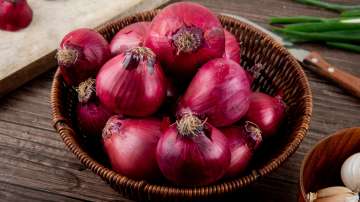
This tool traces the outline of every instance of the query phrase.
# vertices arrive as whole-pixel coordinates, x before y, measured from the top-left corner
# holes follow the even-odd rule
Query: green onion
[[[305,16],[295,16],[293,17],[271,17],[270,20],[270,24],[286,24],[299,23],[316,22],[322,22],[327,20],[329,19],[317,17]]]
[[[341,17],[360,17],[360,9],[353,9],[355,10],[351,10],[345,11],[341,13]]]
[[[360,45],[356,45],[347,43],[331,42],[327,42],[326,44],[331,47],[339,48],[342,49],[354,52],[360,53]]]
[[[325,2],[318,0],[296,0],[297,2],[310,5],[316,6],[321,8],[325,8],[326,9],[340,12],[348,10],[359,9],[360,9],[360,5],[347,5],[332,3]]]
[[[277,32],[282,34],[291,41],[294,42],[315,41],[322,41],[329,42],[327,41],[336,42],[342,42],[359,43],[360,41],[360,32],[358,29],[357,31],[353,30],[350,32],[341,31],[337,32],[329,32],[331,33],[323,32],[311,32],[313,33],[297,31],[277,28],[273,28],[273,30]]]
[[[330,35],[359,35],[360,33],[360,29],[355,29],[353,30],[341,30],[333,31],[321,32],[319,33]]]
[[[326,31],[343,30],[356,29],[360,29],[360,22],[355,21],[359,18],[356,18],[352,19],[345,19],[351,21],[341,21],[332,19],[321,22],[305,23],[301,23],[289,25],[285,27],[285,29],[291,31],[312,32],[322,32]]]

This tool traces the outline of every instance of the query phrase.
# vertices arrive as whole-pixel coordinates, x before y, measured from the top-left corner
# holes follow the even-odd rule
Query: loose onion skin
[[[134,179],[139,180],[149,180],[159,178],[161,173],[156,162],[156,158],[155,154],[156,150],[156,146],[161,135],[161,121],[149,118],[143,119],[123,119],[116,115],[109,119],[103,131],[103,146],[110,160],[112,167],[115,171]]]
[[[191,115],[185,115],[175,124],[171,125],[165,133],[161,137],[157,146],[156,156],[158,164],[164,176],[169,180],[178,184],[197,185],[204,185],[213,183],[223,177],[230,162],[231,157],[226,138],[219,130],[209,124],[190,114]]]
[[[132,48],[145,45],[144,44],[145,38],[149,28],[150,24],[150,22],[138,22],[133,24],[129,25],[122,29],[115,35],[110,44],[110,49],[112,56],[115,56],[125,52],[126,51]]]
[[[223,59],[224,58],[230,59],[240,64],[241,59],[240,58],[240,48],[239,44],[236,39],[234,35],[233,35],[229,32],[226,30],[224,30],[225,38],[225,51],[223,55]]]
[[[33,15],[33,12],[31,8],[28,4],[26,0],[0,0],[0,29],[8,31],[16,31],[25,28],[31,23]]]
[[[85,28],[81,28],[73,31],[67,34],[63,39],[58,50],[57,55],[58,64],[59,64],[62,75],[67,85],[71,86],[73,85],[77,85],[85,80],[90,77],[95,77],[101,67],[111,56],[108,42],[97,32],[93,30]]]
[[[96,91],[101,103],[113,112],[131,116],[143,117],[151,114],[158,110],[165,98],[166,94],[166,78],[159,64],[156,60],[154,53],[149,49],[145,47],[136,47],[109,60],[101,69],[96,80]]]
[[[79,102],[76,107],[77,121],[80,130],[90,137],[101,137],[102,131],[107,121],[112,114],[104,107],[100,104],[96,96],[95,87],[95,79],[90,78],[79,85],[76,89],[78,94],[78,98]]]
[[[247,122],[243,122],[238,126],[232,126],[225,128],[221,129],[222,133],[227,137],[229,146],[231,153],[231,159],[230,164],[225,175],[228,177],[233,177],[238,175],[245,171],[249,164],[253,156],[254,151],[258,148],[262,141],[261,130],[254,124],[250,122],[246,121]]]
[[[286,104],[282,100],[281,96],[272,97],[264,93],[258,92],[254,92],[250,97],[250,104],[249,109],[244,119],[252,122],[259,126],[263,133],[263,137],[266,138],[275,134],[277,131],[285,115]]]
[[[209,123],[215,126],[226,126],[234,123],[243,117],[248,110],[249,102],[249,97],[251,93],[248,79],[244,70],[239,64],[229,59],[219,58],[210,61],[202,66],[192,80],[185,93],[179,103],[177,113],[181,113],[189,110],[197,114],[203,115],[208,118]]]
[[[225,40],[224,32],[221,24],[215,15],[206,8],[198,4],[189,2],[178,2],[170,5],[161,10],[153,20],[150,26],[150,30],[145,43],[147,47],[151,48],[159,57],[161,61],[169,70],[177,75],[188,77],[193,75],[199,66],[211,59],[221,57],[224,52]]]

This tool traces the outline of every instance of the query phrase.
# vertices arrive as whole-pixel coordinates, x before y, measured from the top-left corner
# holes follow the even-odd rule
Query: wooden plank
[[[156,8],[169,0],[123,0],[119,1],[97,0],[82,0],[60,1],[36,0],[28,0],[29,4],[32,8],[34,12],[34,17],[32,22],[28,28],[17,32],[12,32],[0,31],[0,54],[2,58],[0,61],[0,97],[28,81],[56,66],[55,54],[55,50],[64,35],[75,28],[84,27],[94,28],[111,19],[118,16],[127,15],[147,9]]]
[[[45,202],[49,201],[50,202],[55,201],[57,202],[62,201],[73,202],[77,202],[81,201],[81,200],[59,194],[50,193],[45,191],[39,191],[39,190],[26,187],[22,186],[14,185],[10,183],[6,183],[2,182],[0,188],[0,201],[7,202],[11,201],[22,202],[36,202],[41,201]]]
[[[57,136],[57,141],[43,137],[38,133],[45,133],[45,131],[41,132],[28,127],[23,127],[23,131],[15,131],[9,132],[3,130],[8,126],[3,126],[4,128],[0,129],[0,162],[1,160],[0,170],[5,171],[0,173],[0,184],[7,183],[33,189],[49,192],[55,192],[58,194],[69,197],[74,197],[85,200],[94,200],[98,201],[105,200],[113,200],[119,196],[98,177],[94,177],[93,173],[88,170],[82,170],[82,166],[78,160],[71,154]]]
[[[25,198],[29,198],[29,201],[63,201],[80,200],[103,201],[128,201],[113,190],[97,176],[88,170],[82,170],[82,165],[65,146],[58,135],[52,130],[50,108],[48,99],[53,72],[49,72],[4,97],[0,102],[0,163],[0,201],[4,197],[10,201],[20,201]],[[289,201],[297,201],[297,184],[300,166],[305,153],[309,151],[317,141],[342,128],[360,125],[360,103],[358,99],[350,96],[333,84],[306,70],[314,96],[314,109],[310,131],[294,155],[285,162],[279,169],[255,183],[240,193],[234,195],[232,199],[226,201],[262,201],[266,202]],[[213,0],[196,0],[216,11],[227,12],[244,16],[267,27],[266,21],[268,17],[275,14],[281,16],[300,14],[304,15],[335,16],[335,14],[299,4],[286,0],[259,0],[255,1],[237,0],[229,0],[225,2]],[[360,75],[360,68],[358,68],[359,55],[335,49],[329,49],[319,45],[304,44],[303,47],[321,52],[329,61],[355,74]],[[347,2],[360,3],[360,0],[352,1]]]

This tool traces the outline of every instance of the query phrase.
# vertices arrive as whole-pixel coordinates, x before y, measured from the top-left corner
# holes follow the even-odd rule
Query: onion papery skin
[[[180,114],[189,110],[197,114],[202,115],[208,118],[209,123],[216,127],[230,125],[241,119],[247,111],[249,106],[249,97],[251,93],[248,79],[245,70],[237,63],[229,59],[219,58],[210,61],[202,66],[198,71],[192,80],[180,101],[177,109],[177,113]]]
[[[224,58],[230,59],[240,64],[241,59],[240,56],[240,46],[235,37],[235,36],[226,30],[224,30],[225,38],[225,51],[223,55],[223,59]]]
[[[123,119],[116,115],[109,119],[103,131],[103,145],[108,156],[113,169],[117,172],[121,174],[136,180],[149,180],[156,179],[161,177],[161,173],[156,162],[156,147],[161,134],[161,121],[149,118],[143,119]]]
[[[115,56],[125,52],[126,51],[132,48],[145,45],[144,44],[146,35],[148,31],[150,24],[150,22],[138,22],[133,24],[129,25],[122,29],[115,35],[110,44],[110,49],[112,56]]]
[[[132,51],[136,52],[135,48],[117,56],[108,61],[101,69],[96,80],[96,91],[101,103],[113,112],[131,116],[143,117],[152,114],[157,111],[165,99],[166,93],[166,79],[160,65],[155,58],[145,58],[137,60],[137,56],[132,57]],[[129,62],[128,57],[133,58],[135,61]],[[137,47],[142,49],[146,47]],[[125,65],[128,61],[129,65]],[[146,51],[150,51],[148,48]]]
[[[0,0],[0,29],[8,31],[17,31],[21,29],[25,28],[31,23],[33,16],[33,12],[26,0]]]
[[[63,39],[58,50],[57,54],[57,58],[61,73],[63,77],[66,84],[70,86],[77,85],[85,80],[90,77],[95,77],[101,67],[111,56],[108,42],[104,38],[104,37],[97,32],[91,29],[85,28],[81,28],[73,31],[67,34]]]
[[[281,96],[272,97],[264,93],[258,92],[254,92],[250,97],[250,104],[249,109],[247,113],[244,118],[244,119],[252,122],[259,126],[262,132],[264,138],[271,137],[269,136],[275,135],[279,128],[279,127],[285,116],[286,104],[282,100]]]
[[[261,131],[256,125],[248,122],[243,122],[238,126],[232,126],[221,129],[221,130],[228,140],[228,144],[231,152],[231,159],[230,164],[226,173],[226,177],[233,177],[237,176],[242,173],[246,170],[251,160],[256,149],[258,148],[262,141]]]
[[[188,78],[193,75],[200,66],[212,58],[222,57],[223,53],[224,53],[225,41],[224,31],[220,22],[214,14],[206,8],[198,4],[189,2],[178,2],[170,5],[161,10],[155,17],[150,25],[150,29],[145,42],[146,46],[152,49],[157,55],[166,68],[176,75],[184,78]],[[191,40],[186,43],[180,43],[181,39],[184,39],[184,33],[191,33]],[[188,44],[185,46],[178,46],[181,45]]]
[[[159,167],[165,177],[174,183],[188,185],[205,185],[213,183],[222,178],[225,173],[230,162],[231,155],[227,143],[227,139],[219,130],[207,123],[205,123],[203,131],[199,131],[196,135],[189,136],[181,134],[176,124],[172,124],[168,129],[161,137],[157,146],[157,150],[156,154]]]

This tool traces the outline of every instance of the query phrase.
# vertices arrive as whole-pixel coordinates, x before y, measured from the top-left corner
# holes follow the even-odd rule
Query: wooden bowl
[[[352,128],[342,130],[335,133],[322,140],[314,146],[312,150],[306,155],[302,164],[300,172],[299,189],[299,202],[306,202],[306,194],[310,192],[315,192],[320,189],[332,186],[343,186],[340,173],[341,167],[345,160],[353,154],[360,152],[360,127]]]
[[[172,184],[164,180],[157,182],[140,181],[134,180],[113,171],[108,163],[104,159],[106,155],[101,153],[101,149],[90,149],[92,144],[79,133],[75,121],[75,111],[76,99],[71,89],[64,85],[62,77],[58,69],[54,77],[51,94],[51,102],[54,126],[66,145],[85,166],[104,179],[114,188],[124,195],[132,199],[161,201],[162,200],[204,200],[216,197],[221,197],[225,194],[235,192],[252,183],[276,169],[295,151],[306,134],[309,126],[312,110],[312,98],[308,81],[301,67],[288,51],[265,34],[247,24],[226,16],[218,16],[225,28],[236,36],[241,45],[242,67],[249,68],[256,63],[261,63],[265,67],[254,81],[252,88],[272,95],[281,89],[284,95],[284,101],[288,106],[286,119],[278,135],[266,141],[261,149],[257,151],[248,170],[236,178],[222,181],[206,186],[186,187]],[[158,11],[149,11],[113,21],[97,29],[109,42],[120,29],[130,24],[140,21],[151,21]],[[94,154],[93,150],[100,151]]]

